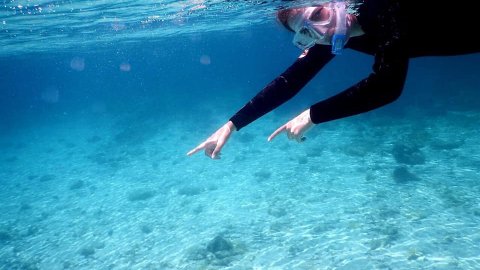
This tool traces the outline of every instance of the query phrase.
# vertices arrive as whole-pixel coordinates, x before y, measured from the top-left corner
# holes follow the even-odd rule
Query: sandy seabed
[[[374,116],[341,120],[316,126],[301,144],[289,141],[283,136],[266,143],[267,135],[288,119],[272,114],[234,134],[224,149],[221,160],[211,160],[200,154],[190,157],[184,155],[214,130],[200,126],[193,121],[166,121],[144,116],[114,117],[73,116],[57,121],[46,121],[0,137],[0,269],[143,269],[480,269],[480,136],[478,132],[479,112],[449,112],[438,116],[424,116],[413,113],[400,119]]]

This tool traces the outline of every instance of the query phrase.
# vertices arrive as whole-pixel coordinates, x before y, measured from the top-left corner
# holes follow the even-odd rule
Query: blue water
[[[223,150],[222,160],[210,160],[201,153],[187,158],[186,153],[211,134],[256,93],[295,60],[299,52],[291,42],[292,36],[278,25],[271,14],[280,7],[293,3],[281,1],[172,1],[161,4],[148,1],[4,1],[0,16],[0,269],[397,269],[480,269],[480,136],[477,129],[480,121],[478,54],[453,57],[412,59],[404,94],[394,103],[369,113],[315,126],[304,143],[297,144],[280,137],[269,143],[265,140],[270,133],[313,103],[344,89],[367,75],[373,62],[371,57],[350,51],[335,59],[297,96],[288,103],[233,135]]]

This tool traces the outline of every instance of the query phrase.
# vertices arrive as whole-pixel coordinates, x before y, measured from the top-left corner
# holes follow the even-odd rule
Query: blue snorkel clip
[[[346,41],[346,35],[344,34],[334,34],[332,40],[332,51],[331,49],[332,54],[339,55],[341,55],[342,51]]]
[[[346,6],[345,2],[341,1],[343,2],[334,2],[335,7],[336,21],[336,25],[335,32],[332,38],[331,45],[332,43],[332,48],[331,53],[337,55],[341,55],[342,51],[347,40],[346,29]]]

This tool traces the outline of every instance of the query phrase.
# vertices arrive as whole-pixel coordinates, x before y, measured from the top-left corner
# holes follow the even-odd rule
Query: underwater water
[[[372,112],[315,126],[304,143],[290,142],[283,135],[270,142],[265,141],[273,131],[312,104],[342,90],[366,76],[371,71],[372,57],[348,50],[335,59],[291,101],[233,135],[225,147],[220,160],[210,160],[201,153],[187,158],[185,154],[222,125],[256,93],[291,64],[301,52],[291,43],[292,36],[275,22],[274,11],[281,7],[301,3],[290,1],[3,1],[0,13],[0,269],[370,269],[480,269],[480,109],[479,54],[438,58],[412,59],[404,93],[399,101]]]

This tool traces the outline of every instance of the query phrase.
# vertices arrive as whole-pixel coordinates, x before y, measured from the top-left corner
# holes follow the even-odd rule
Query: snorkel
[[[346,29],[347,31],[346,22],[346,7],[345,2],[334,2],[335,9],[336,23],[335,31],[331,41],[332,47],[332,51],[331,49],[332,54],[339,55],[342,53],[342,50],[347,40]]]

